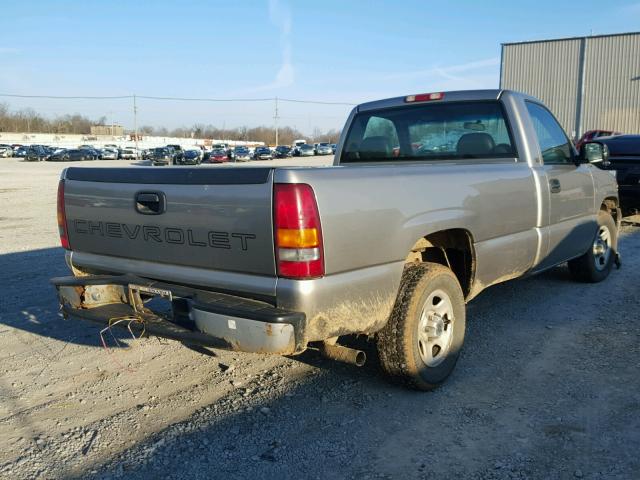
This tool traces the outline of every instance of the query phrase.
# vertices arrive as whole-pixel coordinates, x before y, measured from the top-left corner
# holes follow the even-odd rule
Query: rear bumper
[[[306,321],[304,313],[276,308],[264,302],[172,284],[163,283],[128,275],[110,276],[99,275],[79,277],[72,276],[55,278],[50,281],[56,288],[63,313],[68,316],[84,319],[107,326],[116,318],[131,318],[139,321],[130,323],[131,328],[150,335],[176,340],[186,343],[236,351],[260,353],[291,354],[305,350],[304,333]],[[171,312],[157,312],[142,304],[142,298],[153,292],[171,292]],[[126,327],[127,321],[119,324]]]

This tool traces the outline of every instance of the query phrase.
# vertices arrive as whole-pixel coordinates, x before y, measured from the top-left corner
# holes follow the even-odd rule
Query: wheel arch
[[[463,291],[465,298],[468,298],[471,292],[475,276],[476,260],[473,235],[469,230],[462,228],[449,228],[427,234],[417,239],[411,248],[405,260],[407,264],[418,262],[429,262],[443,265],[451,269],[457,278]]]
[[[619,200],[617,197],[610,196],[603,199],[600,206],[600,210],[609,212],[614,220],[618,228],[620,228],[622,217],[622,212],[620,207]]]

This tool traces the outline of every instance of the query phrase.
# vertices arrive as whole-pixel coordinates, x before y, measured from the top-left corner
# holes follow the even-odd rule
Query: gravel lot
[[[469,305],[467,341],[456,371],[444,388],[432,393],[411,392],[387,383],[376,364],[374,347],[367,345],[370,361],[361,369],[324,360],[311,351],[295,359],[213,351],[196,352],[172,341],[125,341],[126,348],[102,349],[97,326],[60,318],[49,278],[67,273],[57,235],[55,193],[62,164],[35,164],[0,158],[0,284],[3,288],[0,308],[0,478],[318,478],[627,479],[640,478],[640,314],[638,294],[640,275],[640,227],[625,226],[620,244],[624,266],[601,285],[587,285],[570,282],[566,267],[489,289]],[[293,160],[295,164],[330,163],[333,157]],[[122,166],[125,162],[85,162],[92,166]]]

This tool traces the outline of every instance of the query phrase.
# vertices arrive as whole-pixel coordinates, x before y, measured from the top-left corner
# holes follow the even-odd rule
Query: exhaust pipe
[[[327,358],[337,361],[354,365],[360,367],[364,365],[366,361],[366,355],[364,351],[354,349],[336,344],[332,344],[324,342],[320,347],[321,354]]]

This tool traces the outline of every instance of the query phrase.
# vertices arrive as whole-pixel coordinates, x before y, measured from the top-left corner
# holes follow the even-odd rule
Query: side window
[[[565,133],[553,116],[546,108],[536,103],[526,102],[526,105],[535,129],[542,154],[543,160],[545,164],[567,164],[572,163],[572,147]]]

